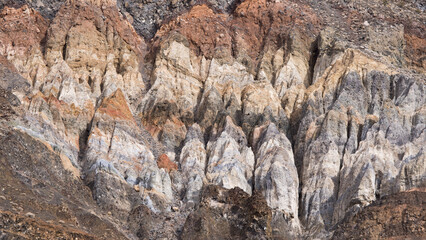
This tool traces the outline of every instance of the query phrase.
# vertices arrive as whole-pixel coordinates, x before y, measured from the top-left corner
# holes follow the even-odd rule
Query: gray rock
[[[291,234],[296,235],[300,234],[301,227],[298,218],[298,197],[299,181],[296,167],[294,163],[294,159],[290,142],[284,134],[279,132],[275,124],[272,123],[267,126],[265,126],[260,138],[257,143],[256,154],[256,164],[254,174],[254,189],[262,193],[265,198],[268,205],[274,211],[281,213],[291,230]]]

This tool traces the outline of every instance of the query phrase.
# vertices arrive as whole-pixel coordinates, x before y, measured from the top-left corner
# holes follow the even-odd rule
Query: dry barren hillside
[[[426,160],[424,147],[426,142],[426,4],[421,0],[328,0],[324,1],[298,0],[62,0],[0,0],[0,239],[421,239],[426,238]]]

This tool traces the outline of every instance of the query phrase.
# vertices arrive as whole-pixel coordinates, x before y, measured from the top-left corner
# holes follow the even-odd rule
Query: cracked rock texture
[[[426,65],[425,6],[419,1],[370,1],[250,0],[160,1],[112,0],[16,1],[2,0],[0,4],[0,169],[0,238],[57,239],[367,239],[425,238],[426,140]]]

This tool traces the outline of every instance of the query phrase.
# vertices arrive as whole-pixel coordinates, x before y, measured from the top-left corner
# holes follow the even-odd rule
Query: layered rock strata
[[[245,238],[274,239],[303,238],[349,238],[343,230],[377,212],[373,205],[394,204],[390,199],[406,194],[421,197],[426,186],[426,167],[424,151],[426,111],[423,34],[422,15],[413,10],[417,5],[383,7],[371,2],[371,13],[346,3],[299,1],[268,1],[264,0],[187,2],[173,1],[145,2],[105,0],[67,0],[59,7],[49,1],[37,1],[50,6],[51,10],[40,13],[27,5],[6,3],[0,14],[0,153],[1,167],[12,173],[2,180],[9,185],[1,194],[6,200],[13,191],[13,181],[30,196],[42,196],[31,209],[0,204],[1,214],[12,221],[0,226],[7,236],[17,234],[13,224],[24,223],[29,227],[40,225],[30,221],[23,211],[37,211],[36,218],[47,231],[55,226],[51,221],[69,221],[64,228],[65,236],[142,239]],[[386,235],[378,227],[372,232],[362,231],[364,237],[425,236],[425,229],[411,227],[401,232]],[[66,217],[52,212],[61,211],[54,208],[43,211],[43,204],[53,201],[64,202],[68,210]],[[376,9],[400,9],[381,22],[375,21]],[[104,224],[92,229],[82,216],[89,216]],[[412,14],[410,23],[401,20],[407,11]],[[18,145],[22,153],[12,151],[12,143]],[[389,38],[383,37],[383,29],[389,30]],[[415,219],[425,217],[422,209]],[[333,12],[340,15],[344,21],[337,20]],[[88,211],[78,208],[79,204],[86,206]],[[25,197],[18,202],[23,204],[29,199]],[[359,24],[359,16],[366,18]],[[65,188],[71,180],[71,189]]]

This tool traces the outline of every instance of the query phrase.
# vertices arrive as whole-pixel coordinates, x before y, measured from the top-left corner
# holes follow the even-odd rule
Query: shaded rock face
[[[0,215],[6,220],[0,223],[0,238],[23,234],[40,238],[174,239],[343,239],[358,236],[353,226],[360,226],[361,238],[425,237],[424,222],[424,203],[419,200],[426,186],[426,167],[424,151],[426,112],[423,33],[422,15],[413,10],[417,5],[407,4],[407,9],[392,4],[388,7],[378,6],[376,2],[366,3],[372,10],[366,11],[349,3],[298,1],[132,1],[98,0],[2,2],[0,16],[0,158],[5,174],[1,180],[6,184],[0,195]],[[387,20],[377,15],[377,10],[394,11]],[[364,220],[373,226],[371,231],[361,224]],[[409,23],[402,19],[407,12],[411,14]],[[403,196],[409,196],[403,206],[399,200]],[[396,212],[386,210],[398,205]],[[18,225],[24,225],[27,230],[19,230]]]

